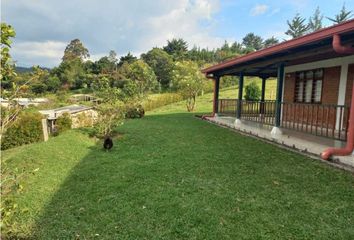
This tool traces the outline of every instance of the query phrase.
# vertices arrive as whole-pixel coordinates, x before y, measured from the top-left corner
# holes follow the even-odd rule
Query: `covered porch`
[[[341,24],[255,52],[216,65],[203,70],[207,77],[214,81],[213,115],[207,119],[218,124],[225,125],[240,130],[253,133],[266,139],[272,140],[307,151],[315,148],[312,152],[317,155],[329,147],[343,147],[348,141],[353,142],[352,136],[348,140],[348,134],[351,127],[349,123],[351,112],[351,102],[354,97],[353,89],[354,85],[354,20]],[[260,78],[262,82],[261,86],[261,99],[256,101],[243,99],[244,81],[247,76]],[[219,99],[219,92],[220,80],[225,76],[238,76],[238,91],[233,99]],[[271,78],[277,78],[276,100],[270,100],[265,98],[266,81]],[[354,167],[354,156],[348,156],[349,161]]]

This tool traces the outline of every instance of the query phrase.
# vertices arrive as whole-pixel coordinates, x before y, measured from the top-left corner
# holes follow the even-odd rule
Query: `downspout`
[[[354,149],[354,84],[353,82],[352,95],[351,104],[348,128],[347,133],[347,142],[345,147],[343,148],[329,148],[324,151],[321,155],[322,159],[327,160],[333,155],[336,155],[343,156],[352,154]],[[336,33],[333,37],[332,48],[333,46],[334,51],[340,54],[354,54],[354,47],[347,46],[343,46],[341,43],[341,39],[339,35]]]
[[[352,154],[354,149],[354,82],[353,84],[352,93],[351,106],[349,115],[349,121],[347,133],[347,142],[345,147],[343,148],[329,148],[324,151],[321,155],[322,159],[327,160],[333,155],[344,156]]]
[[[334,51],[340,54],[354,54],[354,47],[348,46],[343,46],[341,43],[341,39],[339,35],[338,34],[334,34],[336,35],[333,35],[332,48],[333,46]]]

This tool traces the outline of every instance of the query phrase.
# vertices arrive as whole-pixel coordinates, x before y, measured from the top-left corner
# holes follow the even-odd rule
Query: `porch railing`
[[[235,116],[236,114],[237,108],[237,104],[238,100],[236,99],[219,99],[218,102],[218,109],[219,109],[218,113],[222,115]]]
[[[349,106],[340,105],[318,104],[292,103],[288,103],[282,102],[282,110],[281,127],[312,134],[319,136],[328,137],[334,139],[346,141],[347,139],[347,132],[349,116]]]
[[[243,100],[241,106],[241,119],[245,119],[246,120],[260,123],[270,125],[274,125],[275,119],[276,106],[276,102],[272,100],[260,101],[249,101]]]
[[[291,103],[281,102],[281,127],[293,130],[344,141],[347,141],[347,132],[349,116],[349,106],[341,105],[316,104],[296,103]],[[268,125],[274,125],[275,123],[276,102],[268,100],[264,101],[250,101],[242,100],[241,105],[241,119],[260,123]],[[236,116],[238,99],[218,99],[219,115]]]

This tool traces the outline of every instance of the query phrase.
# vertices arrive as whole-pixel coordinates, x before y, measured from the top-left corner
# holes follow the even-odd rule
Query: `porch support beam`
[[[266,81],[267,77],[264,77],[263,75],[262,80],[262,87],[261,91],[262,89],[261,96],[261,101],[263,102],[265,99],[265,95]]]
[[[239,77],[239,84],[238,88],[239,86],[238,97],[237,106],[236,119],[240,119],[241,117],[242,98],[243,94],[243,89],[244,77],[243,72],[240,72]]]
[[[219,103],[218,105],[219,99],[219,93],[220,81],[220,77],[218,76],[217,75],[214,79],[214,92],[213,107],[213,111],[214,115],[218,113],[219,111],[218,106],[219,108]]]
[[[278,67],[277,76],[277,83],[276,102],[276,106],[275,123],[275,127],[280,127],[281,119],[281,106],[283,89],[284,75],[284,63],[280,63]]]

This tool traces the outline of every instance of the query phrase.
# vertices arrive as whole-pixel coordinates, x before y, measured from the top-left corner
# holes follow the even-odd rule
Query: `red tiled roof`
[[[340,24],[335,25],[330,27],[324,28],[310,34],[280,43],[267,48],[244,55],[240,57],[237,57],[221,63],[215,65],[202,70],[202,72],[207,74],[219,70],[239,64],[274,54],[297,47],[308,44],[325,39],[332,37],[335,34],[341,34],[350,32],[354,30],[354,19]]]

